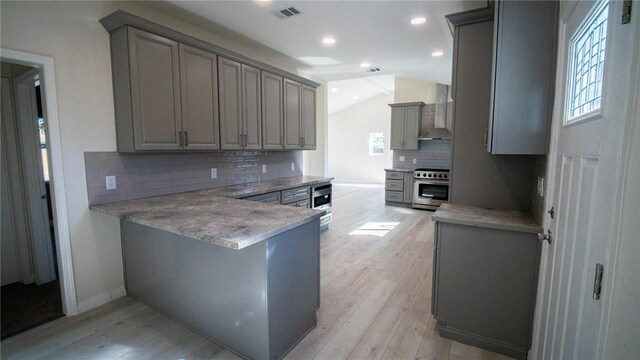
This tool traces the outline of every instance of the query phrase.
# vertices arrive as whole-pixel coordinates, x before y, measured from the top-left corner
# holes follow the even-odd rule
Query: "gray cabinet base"
[[[450,339],[458,342],[477,347],[508,356],[517,359],[526,360],[528,351],[529,350],[513,346],[510,344],[501,342],[471,333],[446,327],[445,325],[440,324],[439,331],[439,335],[444,338]]]
[[[319,220],[315,220],[240,250],[234,250],[123,220],[121,224],[126,289],[129,295],[245,358],[254,359],[281,359],[317,324],[316,311],[319,305]]]

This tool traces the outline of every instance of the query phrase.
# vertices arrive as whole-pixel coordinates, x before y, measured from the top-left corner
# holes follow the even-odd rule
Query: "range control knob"
[[[446,179],[448,179],[448,174],[445,174],[444,177]]]

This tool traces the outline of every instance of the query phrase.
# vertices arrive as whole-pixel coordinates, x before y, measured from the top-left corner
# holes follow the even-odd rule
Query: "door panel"
[[[301,130],[300,125],[301,113],[301,109],[300,105],[301,101],[300,95],[301,91],[301,84],[291,80],[285,79],[284,82],[284,103],[285,143],[285,149],[301,149]]]
[[[262,121],[263,143],[263,149],[270,149],[279,150],[284,149],[284,133],[283,90],[283,78],[263,71],[262,74]]]
[[[132,108],[134,123],[134,132],[135,150],[174,150],[180,148],[179,131],[181,127],[181,117],[178,43],[174,41],[133,28],[129,28],[129,37],[131,72],[131,86]]]
[[[420,107],[414,106],[404,108],[404,149],[409,149],[418,150],[418,140],[420,124],[421,121],[420,116]]]
[[[391,134],[390,149],[403,149],[404,141],[404,108],[392,108],[391,113]]]
[[[302,134],[303,140],[303,149],[316,149],[316,106],[315,89],[309,86],[303,85],[302,88],[301,121]]]
[[[262,149],[262,134],[261,111],[261,103],[260,70],[246,65],[242,65],[242,97],[243,119],[243,133],[246,139],[245,149]]]
[[[185,149],[220,149],[219,134],[217,76],[217,58],[215,54],[200,50],[180,43],[181,90],[182,100],[182,128],[185,133]]]
[[[220,137],[221,149],[226,149],[233,150],[242,149],[241,143],[242,125],[242,112],[241,101],[242,97],[241,84],[241,64],[221,57],[218,57],[218,84],[220,115]]]

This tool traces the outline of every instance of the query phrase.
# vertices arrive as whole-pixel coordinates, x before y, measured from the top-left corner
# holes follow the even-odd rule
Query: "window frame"
[[[611,7],[608,8],[607,21],[607,36],[605,39],[605,51],[603,63],[603,73],[600,92],[600,106],[597,108],[576,116],[570,117],[574,87],[573,84],[575,82],[574,73],[576,64],[575,62],[576,42],[591,25],[601,11],[610,4],[610,0],[599,0],[593,7],[580,25],[571,37],[568,43],[568,47],[567,70],[565,82],[566,90],[565,89],[563,116],[563,126],[569,126],[588,121],[604,117],[604,110],[606,106],[606,102],[607,68],[609,53],[609,49],[607,48],[608,38],[611,33],[611,19],[610,15]]]

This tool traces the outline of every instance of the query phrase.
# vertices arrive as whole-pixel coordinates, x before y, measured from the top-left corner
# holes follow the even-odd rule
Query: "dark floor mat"
[[[33,284],[25,285],[21,283],[15,283],[7,285],[1,287],[1,338],[2,340],[38,326],[42,324],[63,316],[59,283],[58,281],[54,281],[40,286]]]

